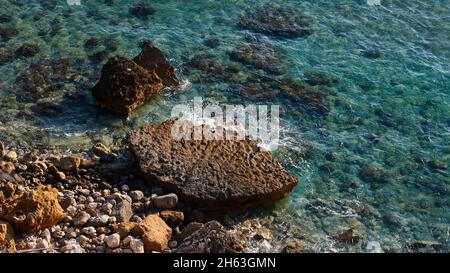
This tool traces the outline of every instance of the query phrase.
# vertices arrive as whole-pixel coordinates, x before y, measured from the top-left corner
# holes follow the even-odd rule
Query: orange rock
[[[64,216],[64,212],[58,202],[57,190],[47,186],[39,185],[36,189],[18,194],[14,195],[6,200],[1,206],[0,215],[0,220],[5,220],[12,224],[15,230],[19,232],[34,232],[47,227],[52,227],[61,221]]]
[[[0,253],[4,251],[9,252],[15,252],[15,248],[14,233],[13,227],[9,223],[4,221],[0,221]]]
[[[115,232],[119,233],[119,234],[122,239],[129,235],[136,225],[136,223],[132,222],[121,222],[123,223],[112,225],[112,227]]]
[[[172,232],[171,228],[157,215],[149,215],[136,225],[136,226],[133,230],[133,234],[141,236],[144,242],[144,248],[146,252],[156,251],[160,252],[168,248],[168,241],[170,240]]]

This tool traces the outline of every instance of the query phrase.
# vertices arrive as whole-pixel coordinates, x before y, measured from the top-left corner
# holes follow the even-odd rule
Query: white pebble
[[[120,235],[117,233],[111,235],[106,237],[104,241],[105,241],[106,245],[110,248],[115,248],[119,246],[120,244]]]
[[[144,253],[144,243],[139,239],[132,239],[130,243],[130,248],[132,249],[133,253]]]

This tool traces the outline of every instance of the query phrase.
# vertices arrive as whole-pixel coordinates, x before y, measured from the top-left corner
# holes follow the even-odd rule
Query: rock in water
[[[130,60],[123,57],[114,57],[105,64],[102,70],[100,81],[93,88],[92,93],[97,103],[106,108],[116,113],[127,114],[145,102],[148,98],[157,93],[162,89],[163,85],[161,80],[154,72],[150,72]]]
[[[12,224],[15,230],[19,232],[35,232],[41,229],[54,226],[64,218],[64,212],[58,202],[58,194],[57,190],[50,187],[39,185],[36,189],[15,195],[8,199],[1,205],[0,218],[7,221]]]
[[[177,141],[172,138],[171,131],[174,120],[169,120],[159,125],[148,125],[142,128],[134,130],[130,135],[130,146],[138,161],[139,168],[142,176],[150,182],[155,183],[177,194],[183,202],[201,209],[206,212],[232,212],[241,211],[250,207],[269,204],[288,195],[298,181],[287,173],[279,163],[267,152],[261,151],[256,142],[248,140],[240,141],[193,141]]]
[[[170,239],[172,232],[171,228],[157,215],[149,215],[136,225],[132,232],[140,236],[141,236],[144,242],[144,247],[146,252],[156,251],[160,252],[168,248],[168,242]]]
[[[176,76],[175,70],[171,64],[167,61],[163,53],[157,48],[151,44],[146,43],[140,54],[134,58],[134,62],[147,70],[151,73],[152,72],[156,73],[156,75],[162,79],[164,86],[176,86],[180,84],[180,80]]]

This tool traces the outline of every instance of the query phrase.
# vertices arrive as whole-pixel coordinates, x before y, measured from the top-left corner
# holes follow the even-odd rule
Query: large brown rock
[[[58,202],[57,190],[47,186],[40,185],[36,189],[11,196],[0,206],[0,220],[4,220],[12,224],[15,231],[22,232],[35,232],[41,229],[54,226],[62,220],[64,216],[64,212]]]
[[[177,141],[172,138],[171,131],[174,120],[170,120],[158,125],[148,125],[142,128],[134,130],[130,135],[130,146],[138,161],[138,167],[143,177],[149,182],[158,184],[171,192],[175,192],[185,204],[191,205],[206,212],[234,212],[257,206],[269,204],[288,195],[298,181],[287,173],[279,163],[268,152],[260,150],[255,141],[246,140],[240,141],[201,141],[187,140]]]
[[[172,229],[157,215],[151,214],[138,223],[134,228],[132,232],[136,235],[141,236],[144,242],[144,248],[146,252],[150,252],[155,251],[159,252],[163,251],[168,248],[168,243],[171,237],[172,233]]]
[[[143,48],[140,54],[134,58],[134,62],[149,71],[153,71],[162,79],[164,86],[176,86],[180,84],[180,80],[177,78],[174,67],[167,61],[163,53],[157,48],[151,44],[146,44]]]
[[[103,67],[100,80],[93,88],[92,93],[97,103],[106,108],[116,113],[127,114],[142,104],[153,95],[158,93],[163,87],[162,80],[153,72],[145,69],[134,62],[126,58],[118,56],[110,59]]]

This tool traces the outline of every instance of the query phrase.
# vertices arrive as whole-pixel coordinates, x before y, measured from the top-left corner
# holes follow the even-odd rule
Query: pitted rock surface
[[[137,158],[140,171],[143,177],[150,182],[155,183],[177,194],[183,202],[206,212],[210,211],[235,212],[251,207],[269,204],[288,195],[298,181],[287,173],[279,163],[268,152],[260,150],[255,141],[248,140],[238,141],[174,140],[171,135],[171,130],[174,120],[169,120],[159,125],[148,125],[142,128],[134,130],[130,135],[130,148]]]

